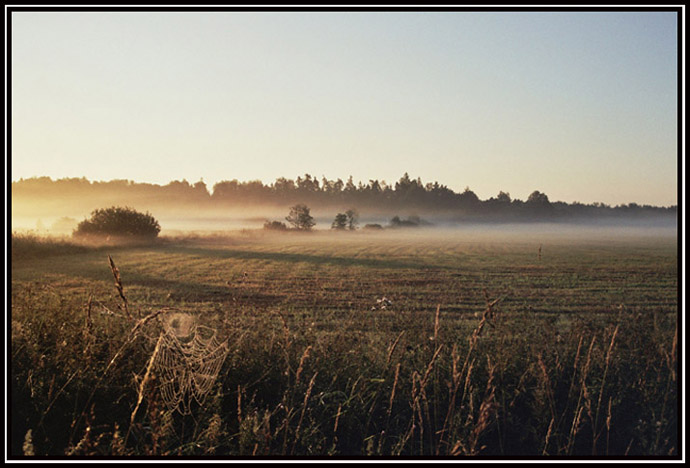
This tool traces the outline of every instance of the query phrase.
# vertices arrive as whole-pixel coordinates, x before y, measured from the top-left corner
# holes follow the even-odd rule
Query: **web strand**
[[[208,327],[189,324],[189,315],[181,327],[179,322],[169,322],[165,327],[162,338],[160,351],[154,363],[160,382],[161,395],[167,407],[172,410],[176,409],[183,414],[190,414],[192,402],[203,405],[205,398],[211,390],[229,350],[227,340],[219,342],[215,330]]]

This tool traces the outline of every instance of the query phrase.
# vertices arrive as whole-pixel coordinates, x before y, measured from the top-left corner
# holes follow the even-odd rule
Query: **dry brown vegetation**
[[[526,237],[476,233],[453,236],[384,236],[375,234],[279,236],[266,234],[166,239],[153,245],[89,247],[47,242],[52,255],[12,255],[10,454],[14,456],[317,456],[590,456],[634,456],[677,457],[679,453],[678,276],[675,242],[667,238],[581,238],[553,235]],[[156,364],[163,345],[166,315],[185,314],[217,333],[219,342],[227,342],[227,355],[203,398],[191,401],[188,413],[169,407],[164,393],[165,373]],[[386,307],[375,307],[384,295],[391,303]],[[30,253],[32,244],[16,247]]]

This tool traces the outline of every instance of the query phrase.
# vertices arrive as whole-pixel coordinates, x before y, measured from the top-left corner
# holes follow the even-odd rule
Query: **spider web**
[[[205,397],[210,392],[229,350],[227,340],[220,342],[214,329],[195,324],[189,315],[181,318],[186,319],[180,327],[180,317],[173,321],[165,324],[161,339],[161,346],[154,363],[159,379],[162,398],[169,409],[173,410],[177,409],[181,414],[190,414],[193,400],[203,406]]]

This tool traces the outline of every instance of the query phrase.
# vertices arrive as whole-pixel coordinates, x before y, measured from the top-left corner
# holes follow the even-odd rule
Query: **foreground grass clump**
[[[207,245],[172,244],[119,250],[112,256],[119,270],[119,289],[113,287],[113,275],[105,252],[83,252],[56,263],[13,265],[12,304],[11,453],[15,456],[103,455],[338,456],[677,456],[678,368],[674,292],[675,259],[661,247],[550,246],[539,261],[534,247],[515,244],[507,254],[502,244],[478,248],[445,242],[371,244],[345,240],[339,247],[321,245],[311,236],[307,246],[293,240]],[[161,391],[165,375],[148,370],[167,316],[188,313],[228,341],[228,353],[208,395],[185,416],[167,407]],[[385,294],[391,300],[385,309],[375,301]]]

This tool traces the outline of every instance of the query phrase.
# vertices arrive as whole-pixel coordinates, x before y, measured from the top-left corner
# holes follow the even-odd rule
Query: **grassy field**
[[[678,456],[678,256],[675,236],[627,235],[599,230],[585,232],[472,229],[454,232],[268,234],[261,232],[238,232],[231,235],[163,238],[152,244],[84,246],[26,236],[12,238],[10,454],[45,456],[177,456],[532,456]],[[228,345],[218,375],[203,376],[190,360],[175,376],[207,382],[185,414],[167,405],[165,373],[155,364],[162,354],[165,325],[173,317],[189,317]],[[108,255],[119,270],[124,300],[116,287]]]

